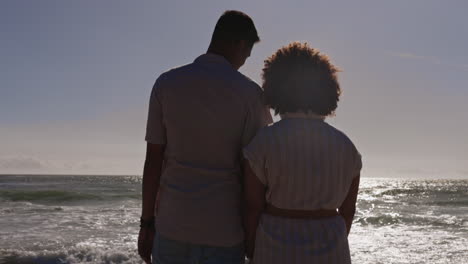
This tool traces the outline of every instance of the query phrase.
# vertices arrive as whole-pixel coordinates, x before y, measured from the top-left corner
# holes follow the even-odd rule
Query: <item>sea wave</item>
[[[118,199],[141,199],[141,195],[138,193],[124,193],[120,194],[114,193],[102,193],[97,194],[82,192],[73,191],[53,190],[0,190],[0,200],[3,200],[17,202],[48,203],[64,202],[87,201],[98,201]]]
[[[382,226],[397,225],[406,225],[426,227],[428,226],[452,228],[466,228],[468,221],[465,219],[452,215],[447,214],[434,216],[435,215],[410,215],[408,214],[404,215],[396,213],[387,213],[387,214],[367,216],[357,216],[353,222],[362,225]]]
[[[433,201],[428,203],[429,205],[444,206],[451,206],[464,207],[468,207],[468,199],[462,199],[456,200],[458,199],[451,199],[453,200],[437,201]]]
[[[363,188],[359,191],[362,194],[372,195],[377,197],[390,196],[400,196],[398,197],[405,196],[430,196],[453,195],[461,195],[465,194],[468,190],[468,186],[455,186],[454,184],[453,188],[444,188],[437,186],[434,188],[430,188],[423,186],[409,186],[405,188],[389,188],[388,186],[385,188]]]
[[[14,263],[31,264],[49,264],[82,263],[92,263],[121,264],[140,263],[142,262],[136,251],[136,248],[98,248],[91,246],[75,246],[70,248],[65,248],[58,250],[44,250],[39,252],[16,249],[4,250],[0,249],[0,264]]]

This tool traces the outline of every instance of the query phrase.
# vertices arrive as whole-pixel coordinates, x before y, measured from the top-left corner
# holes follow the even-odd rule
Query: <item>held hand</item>
[[[247,240],[245,243],[246,248],[245,249],[245,254],[247,258],[248,258],[251,262],[253,257],[254,251],[254,242]]]
[[[143,260],[144,260],[146,264],[151,264],[151,256],[153,245],[154,240],[155,232],[154,228],[148,227],[141,227],[140,230],[138,238],[138,253]]]

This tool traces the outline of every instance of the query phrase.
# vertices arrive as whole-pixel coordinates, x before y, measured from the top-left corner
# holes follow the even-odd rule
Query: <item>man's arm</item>
[[[165,145],[147,143],[147,149],[144,167],[142,185],[142,207],[141,224],[138,239],[138,252],[142,259],[147,263],[152,263],[151,258],[151,253],[153,246],[155,232],[154,227],[154,213],[157,196],[159,189],[164,153]]]
[[[147,143],[147,149],[145,162],[144,166],[142,186],[142,214],[141,216],[143,220],[149,220],[153,219],[156,200],[156,196],[158,192],[160,183],[161,171],[164,157],[164,153],[165,145]]]

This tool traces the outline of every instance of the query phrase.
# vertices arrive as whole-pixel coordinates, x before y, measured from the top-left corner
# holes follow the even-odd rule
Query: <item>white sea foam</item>
[[[113,247],[111,248],[100,248],[93,245],[78,245],[73,247],[54,250],[31,251],[14,249],[6,250],[0,250],[0,259],[0,263],[20,263],[24,264],[33,263],[49,264],[62,263],[93,263],[122,264],[141,263],[141,260],[136,251],[132,248]]]

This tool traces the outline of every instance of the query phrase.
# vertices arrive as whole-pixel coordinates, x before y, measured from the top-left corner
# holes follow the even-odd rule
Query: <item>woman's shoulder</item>
[[[264,139],[268,137],[268,135],[272,133],[272,132],[275,128],[275,124],[277,123],[271,123],[259,129],[255,137],[256,138],[260,138]]]
[[[285,120],[279,120],[279,121],[271,123],[268,125],[259,130],[258,134],[263,136],[266,137],[270,136],[270,137],[276,134],[280,133],[284,130],[287,130],[288,128],[284,121]]]
[[[344,143],[357,151],[357,149],[350,137],[344,132],[337,128],[327,123],[326,122],[327,129],[328,129],[330,134],[337,138],[340,142],[344,142]]]
[[[277,134],[278,129],[281,129],[279,125],[277,124],[280,122],[275,122],[270,124],[259,129],[253,139],[252,142],[256,142],[258,144],[268,144],[272,141],[275,141],[275,138],[278,133]]]

